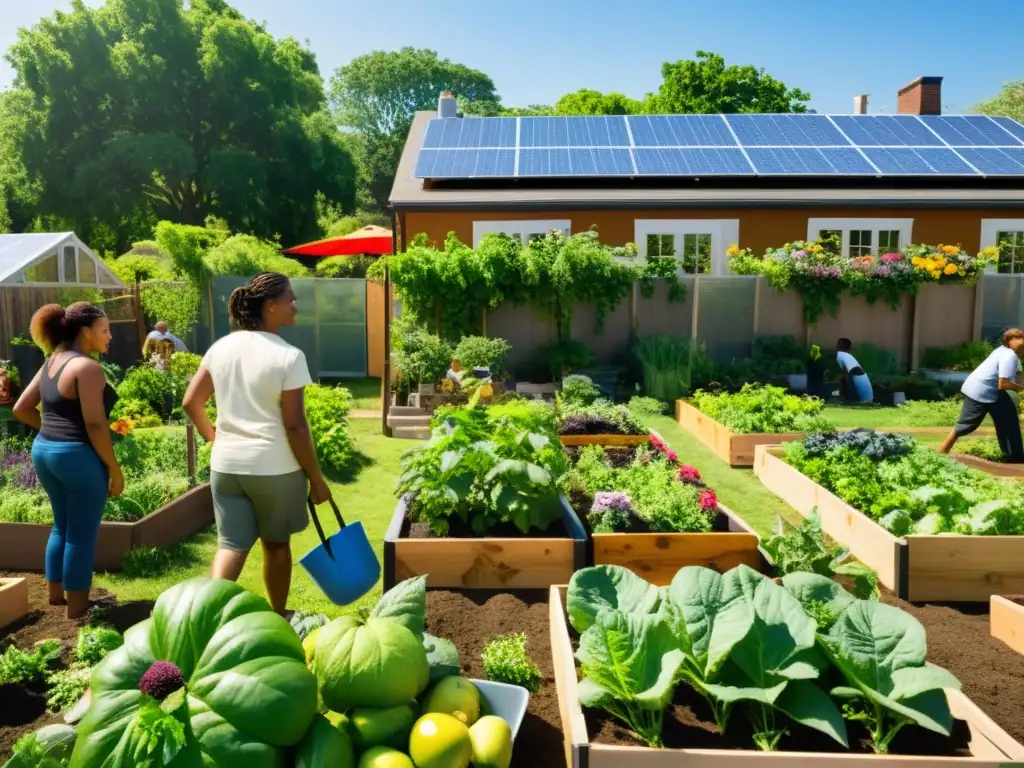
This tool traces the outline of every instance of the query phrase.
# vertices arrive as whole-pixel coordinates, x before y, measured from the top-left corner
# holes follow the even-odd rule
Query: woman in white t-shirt
[[[264,579],[272,609],[283,615],[290,586],[292,563],[289,536],[305,529],[309,521],[306,507],[307,485],[314,505],[330,500],[331,493],[320,470],[304,409],[303,388],[312,383],[304,353],[278,336],[280,328],[294,325],[297,312],[295,296],[287,276],[269,272],[256,275],[248,285],[235,289],[227,304],[234,331],[211,346],[185,395],[183,406],[203,438],[212,442],[211,483],[218,533],[218,550],[212,566],[212,577],[237,580],[257,539],[263,545]],[[215,393],[217,400],[217,424],[215,430],[203,407]]]

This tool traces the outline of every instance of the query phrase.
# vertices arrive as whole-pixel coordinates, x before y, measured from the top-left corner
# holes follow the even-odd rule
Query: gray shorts
[[[211,484],[218,535],[218,548],[247,553],[259,539],[273,543],[287,543],[292,535],[304,530],[310,522],[306,504],[307,492],[307,481],[304,473],[300,470],[289,474],[268,476],[244,475],[211,472]]]

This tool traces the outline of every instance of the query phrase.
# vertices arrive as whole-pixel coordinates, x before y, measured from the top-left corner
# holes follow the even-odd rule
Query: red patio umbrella
[[[321,257],[353,255],[383,255],[392,253],[392,231],[375,225],[369,225],[344,236],[325,239],[281,250],[287,255]]]

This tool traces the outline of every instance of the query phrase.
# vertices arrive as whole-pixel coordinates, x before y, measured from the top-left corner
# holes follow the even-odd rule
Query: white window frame
[[[872,253],[878,253],[878,232],[883,231],[896,230],[900,231],[900,248],[912,244],[913,218],[809,218],[807,240],[812,241],[819,239],[821,230],[842,231],[842,253],[843,257],[849,257],[850,239],[850,232],[854,230],[872,230]]]
[[[739,243],[739,219],[639,219],[635,220],[635,242],[640,257],[646,259],[647,255],[647,235],[670,235],[679,238],[676,242],[676,253],[682,255],[682,235],[711,234],[711,272],[707,275],[718,277],[730,274],[726,252],[730,245]]]
[[[981,219],[980,250],[998,245],[997,240],[997,234],[1001,231],[1024,231],[1024,219]],[[986,273],[994,274],[998,273],[997,264],[993,264],[986,267]]]
[[[528,244],[531,235],[547,235],[551,230],[556,229],[564,232],[567,236],[571,234],[571,220],[523,220],[473,221],[473,248],[478,247],[483,235],[497,233],[511,235],[519,235],[524,245]]]

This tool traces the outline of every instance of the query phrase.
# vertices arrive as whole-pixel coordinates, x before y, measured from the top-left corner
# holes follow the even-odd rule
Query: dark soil
[[[453,516],[448,519],[450,527],[448,536],[442,538],[486,538],[490,537],[501,538],[570,538],[569,532],[561,521],[554,523],[546,530],[539,530],[533,527],[526,533],[521,532],[513,523],[507,523],[492,527],[483,537],[475,532],[458,518]],[[401,530],[400,537],[414,539],[437,538],[432,532],[427,523],[413,523],[406,517]]]
[[[66,606],[49,606],[46,582],[40,574],[0,571],[0,577],[24,577],[28,580],[29,598],[29,614],[7,627],[0,628],[0,653],[12,644],[23,650],[42,640],[59,639],[64,647],[59,669],[71,663],[71,651],[76,641],[79,628],[87,623],[87,619],[71,620],[66,619]],[[29,686],[21,685],[0,686],[0,763],[6,758],[15,744],[22,736],[46,725],[63,721],[61,715],[49,713],[46,708],[46,683],[37,683]],[[122,632],[150,615],[153,603],[146,601],[121,605],[105,590],[93,589],[94,611],[98,619]]]
[[[427,631],[436,636],[450,639],[459,649],[463,673],[470,677],[484,679],[481,655],[485,644],[495,636],[519,632],[526,633],[528,653],[540,668],[543,678],[540,690],[530,696],[527,714],[517,736],[512,767],[549,768],[565,768],[562,730],[554,678],[549,629],[547,591],[535,590],[512,593],[474,592],[430,591],[427,595]]]

